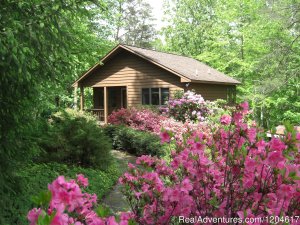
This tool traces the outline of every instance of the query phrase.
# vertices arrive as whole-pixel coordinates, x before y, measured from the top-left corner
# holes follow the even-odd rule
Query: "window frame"
[[[160,106],[166,106],[162,104],[162,98],[161,100],[162,94],[161,89],[168,89],[168,100],[170,97],[170,87],[142,87],[141,90],[141,104],[144,105]],[[151,89],[154,88],[152,89],[157,88],[159,89],[159,104],[157,105],[153,105],[152,102],[152,93]],[[147,89],[149,94],[149,104],[143,104],[143,90],[146,89]]]

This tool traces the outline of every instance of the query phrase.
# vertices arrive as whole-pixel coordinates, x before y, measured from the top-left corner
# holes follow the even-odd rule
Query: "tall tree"
[[[209,0],[181,0],[177,1],[166,1],[165,8],[166,8],[165,13],[168,24],[163,30],[163,35],[164,33],[166,43],[165,50],[174,51],[186,55],[190,55],[190,56],[199,54],[203,52],[205,48],[205,43],[211,36],[211,27],[216,23],[215,10],[215,6],[216,2]]]
[[[112,15],[112,21],[114,25],[115,34],[114,38],[116,42],[121,42],[129,45],[133,45],[141,47],[150,47],[156,36],[156,31],[153,23],[154,19],[152,12],[152,8],[149,3],[144,0],[112,0],[111,3],[114,15]]]
[[[3,0],[1,4],[0,13],[1,17],[0,26],[0,100],[1,104],[0,111],[0,194],[0,224],[6,224],[5,218],[16,216],[20,212],[14,211],[19,206],[11,206],[11,198],[18,196],[17,181],[15,174],[16,169],[36,152],[34,131],[40,114],[45,108],[49,108],[54,102],[54,95],[67,96],[71,83],[78,74],[89,66],[105,51],[109,43],[103,39],[92,23],[95,13],[104,12],[105,8],[101,1],[54,0],[50,3],[40,0]]]

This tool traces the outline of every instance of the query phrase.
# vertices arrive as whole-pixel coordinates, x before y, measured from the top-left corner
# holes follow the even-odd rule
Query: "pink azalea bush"
[[[169,118],[164,115],[159,115],[159,114],[147,109],[139,109],[133,108],[125,109],[123,108],[119,110],[112,113],[108,118],[108,122],[114,125],[125,125],[137,130],[150,132],[159,136],[162,130],[167,131],[172,131],[172,138],[178,140],[182,140],[184,134],[193,131],[205,128],[206,130],[208,126],[204,123],[193,123],[189,121],[184,122],[178,121],[173,118]]]
[[[137,109],[133,107],[131,108],[126,108],[128,109],[123,108],[117,111],[114,111],[108,118],[108,123],[116,125],[124,125],[129,126],[135,129],[143,131],[156,132],[156,133],[161,130],[161,128],[160,124],[162,120],[166,119],[165,117],[158,114],[148,109]]]
[[[162,142],[176,142],[176,148],[172,151],[170,161],[144,155],[138,158],[135,165],[129,164],[128,171],[119,180],[124,187],[123,191],[129,201],[132,212],[122,214],[119,224],[128,224],[130,219],[141,225],[164,224],[178,224],[178,216],[191,217],[248,218],[264,218],[274,216],[287,219],[286,224],[297,225],[300,221],[296,219],[300,214],[300,133],[287,129],[288,131],[284,137],[265,140],[263,131],[256,127],[254,123],[249,123],[247,118],[249,113],[247,103],[243,103],[230,115],[223,115],[218,122],[221,124],[208,132],[204,129],[188,130],[181,140],[172,140],[173,135],[172,130],[165,130],[160,134]],[[37,224],[37,219],[51,217],[51,224],[93,224],[117,224],[115,217],[109,216],[101,219],[95,212],[96,196],[82,192],[79,185],[88,186],[88,181],[82,175],[78,175],[76,180],[67,181],[62,177],[57,178],[48,188],[52,194],[49,209],[35,208],[28,213],[28,218],[31,224]],[[267,220],[263,222],[259,221],[250,224],[271,224]],[[209,222],[205,224],[214,224]]]
[[[162,131],[165,132],[169,132],[171,136],[172,139],[177,141],[177,145],[178,144],[183,141],[184,137],[185,139],[186,134],[188,134],[195,131],[200,130],[206,133],[210,133],[210,126],[206,123],[203,122],[199,123],[193,123],[186,121],[188,122],[183,123],[172,118],[168,118],[162,121],[161,122],[161,127],[162,127],[158,132],[158,129],[155,133],[159,135]]]
[[[208,116],[209,112],[209,110],[207,106],[207,103],[200,94],[196,94],[195,92],[191,91],[186,91],[181,98],[177,99],[170,99],[166,107],[162,107],[161,109],[162,113],[166,115],[184,123],[184,122],[189,121],[193,122],[204,121],[207,116]]]
[[[76,180],[67,180],[62,176],[60,176],[50,184],[47,186],[51,194],[51,199],[49,205],[45,208],[35,208],[29,211],[27,217],[31,225],[43,224],[56,225],[119,225],[127,225],[132,217],[131,213],[123,213],[122,212],[118,223],[113,215],[102,219],[97,213],[97,195],[84,192],[80,189],[88,186],[88,179],[81,174],[78,174]]]
[[[247,124],[248,106],[245,102],[231,116],[227,115],[220,118],[221,125],[211,135],[198,131],[191,132],[186,140],[172,152],[170,163],[158,158],[147,156],[143,156],[137,159],[137,167],[130,164],[129,171],[120,178],[120,182],[125,186],[124,192],[132,208],[134,219],[140,224],[178,224],[178,216],[193,217],[197,216],[206,217],[245,218],[276,216],[283,218],[287,216],[300,216],[300,162],[299,151],[300,135],[292,131],[281,139],[273,138],[269,141],[263,139],[264,133],[256,127]],[[169,142],[172,135],[168,130],[168,135],[162,134],[162,141]],[[290,220],[289,224],[300,224],[296,220]],[[251,224],[271,224],[265,221]]]

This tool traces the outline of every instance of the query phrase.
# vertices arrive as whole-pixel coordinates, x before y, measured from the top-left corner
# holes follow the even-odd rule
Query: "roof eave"
[[[91,72],[98,67],[100,67],[102,62],[104,61],[111,55],[122,45],[119,44],[117,45],[110,51],[98,62],[92,67],[81,75],[72,85],[73,87],[78,86],[78,82],[82,80],[84,78]]]
[[[191,80],[191,83],[204,83],[215,84],[230,85],[239,85],[242,83],[238,81],[234,82],[225,82],[211,81],[195,80]]]
[[[79,81],[86,77],[86,76],[96,68],[100,66],[101,66],[100,62],[97,62],[95,65],[81,75],[72,85],[72,87],[78,86]]]

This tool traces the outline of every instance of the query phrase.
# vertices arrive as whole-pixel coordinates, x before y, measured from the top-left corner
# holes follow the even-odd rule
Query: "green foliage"
[[[211,113],[208,114],[207,121],[211,124],[218,124],[221,116],[225,114],[230,115],[231,115],[235,108],[234,106],[230,106],[228,105],[226,100],[222,99],[218,99],[215,101],[207,103],[207,106],[209,110]]]
[[[166,6],[165,14],[169,15],[169,24],[163,30],[166,42],[162,49],[194,57],[199,60],[241,81],[243,85],[238,86],[238,101],[248,100],[254,109],[253,115],[260,125],[267,127],[282,124],[284,120],[290,119],[294,124],[299,124],[299,108],[297,104],[300,100],[299,90],[300,77],[299,56],[300,44],[299,40],[300,34],[300,3],[293,0],[285,0],[266,2],[262,0],[257,1],[249,0],[223,0],[217,1],[195,0],[187,0],[175,1],[171,0]]]
[[[45,155],[41,157],[43,161],[52,161],[66,163],[76,165],[80,165],[84,167],[91,167],[103,169],[107,168],[111,162],[112,158],[110,153],[111,145],[109,138],[106,137],[102,129],[99,127],[95,118],[88,114],[69,109],[58,112],[52,115],[50,119],[49,125],[41,138],[40,145],[45,151]]]
[[[89,185],[86,192],[98,194],[97,195],[100,200],[105,194],[109,192],[121,174],[116,164],[114,163],[109,166],[106,171],[96,169],[79,167],[77,166],[68,166],[67,164],[55,163],[50,163],[30,164],[25,167],[20,168],[17,172],[22,188],[22,194],[11,197],[9,204],[5,206],[6,211],[7,223],[2,224],[28,224],[26,217],[28,211],[34,206],[42,202],[46,203],[49,198],[49,193],[45,191],[45,187],[60,175],[62,175],[68,178],[72,178],[76,177],[76,174],[82,174],[89,179]]]
[[[184,91],[182,90],[176,90],[174,93],[174,99],[181,99],[183,97],[184,93]]]
[[[134,107],[134,108],[138,110],[149,110],[155,113],[159,114],[160,110],[160,106],[152,105],[143,105],[141,104]]]
[[[3,0],[1,4],[0,13],[1,17],[0,24],[0,100],[1,104],[0,113],[0,197],[0,215],[5,215],[6,206],[11,204],[10,199],[22,189],[15,176],[15,169],[27,163],[29,159],[37,153],[36,139],[35,137],[38,118],[41,112],[57,107],[57,102],[62,106],[71,105],[71,84],[78,75],[94,63],[111,46],[111,42],[104,39],[105,34],[93,24],[95,13],[103,14],[106,9],[102,0],[91,1],[59,0],[48,1],[36,0]],[[0,224],[6,224],[5,216],[0,216]]]
[[[110,137],[113,143],[113,147],[116,149],[124,150],[129,152],[138,156],[145,155],[150,155],[155,156],[153,155],[161,156],[165,154],[166,150],[166,145],[161,144],[159,136],[143,131],[139,131],[129,127],[113,125],[108,125],[104,128],[106,135]]]
[[[112,215],[112,212],[110,208],[106,206],[102,205],[99,205],[95,211],[99,217],[104,218],[109,216]]]
[[[32,196],[31,200],[34,204],[39,206],[46,207],[48,205],[49,205],[51,198],[51,193],[48,189],[47,191],[41,191],[38,195]]]

